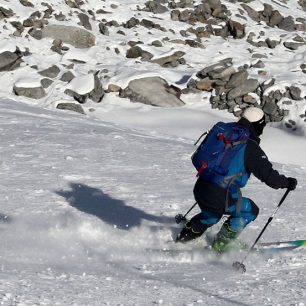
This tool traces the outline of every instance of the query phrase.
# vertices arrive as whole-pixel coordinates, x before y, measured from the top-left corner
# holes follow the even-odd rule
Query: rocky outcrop
[[[280,108],[278,104],[281,99],[285,97],[295,100],[301,100],[301,89],[295,86],[287,87],[282,93],[278,90],[273,90],[272,87],[275,83],[275,79],[261,83],[256,79],[248,78],[248,66],[244,66],[234,69],[231,58],[227,58],[217,63],[209,66],[199,71],[196,75],[198,79],[191,79],[188,84],[188,88],[193,88],[199,90],[211,92],[210,102],[213,108],[217,108],[222,110],[226,109],[238,117],[242,113],[244,109],[254,105],[262,108],[266,115],[266,120],[276,122],[282,120],[286,112]]]

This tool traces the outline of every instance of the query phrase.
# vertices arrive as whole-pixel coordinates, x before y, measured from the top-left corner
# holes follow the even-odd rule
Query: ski
[[[298,250],[306,249],[306,240],[287,240],[289,241],[284,241],[268,242],[258,243],[258,245],[253,249],[252,253],[274,253],[290,251],[300,249]],[[188,246],[188,249],[182,245],[178,248],[173,247],[168,247],[157,249],[159,248],[147,248],[146,251],[153,253],[159,253],[179,256],[180,255],[187,254],[194,255],[201,252],[208,253],[216,254],[211,248],[211,246],[207,245],[200,246],[200,244],[198,244],[193,247]],[[224,254],[228,252],[233,252],[237,251],[240,252],[249,250],[249,244],[239,241],[236,243],[232,244],[229,248]]]
[[[265,249],[265,248],[282,249],[286,250],[287,248],[288,250],[290,249],[305,248],[306,246],[306,240],[289,240],[287,241],[268,242],[258,243],[260,244],[258,244],[260,248]]]

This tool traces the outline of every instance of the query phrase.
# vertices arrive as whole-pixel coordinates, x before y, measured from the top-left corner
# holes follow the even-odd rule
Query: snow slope
[[[173,127],[161,118],[161,125],[157,129],[159,114],[150,113],[155,119],[155,128],[133,129],[133,116],[128,127],[75,114],[42,109],[11,100],[0,99],[0,127],[1,141],[0,168],[1,174],[0,247],[0,305],[227,305],[305,305],[306,297],[305,289],[306,255],[305,250],[276,255],[252,255],[246,260],[247,274],[241,275],[231,269],[232,261],[243,259],[243,253],[230,254],[227,258],[217,259],[210,254],[198,251],[173,257],[166,254],[146,251],[151,248],[163,248],[169,246],[168,241],[179,231],[173,220],[173,215],[186,212],[193,203],[192,192],[194,181],[194,171],[190,162],[190,155],[194,150],[192,137],[179,136],[184,129],[178,124],[176,132],[168,133]],[[291,156],[279,154],[280,140],[270,137],[270,150],[282,156],[283,164],[276,164],[276,168],[287,175],[297,177],[299,184],[297,190],[291,193],[263,237],[263,241],[295,239],[304,239],[306,235],[304,216],[305,205],[303,189],[306,169],[297,149],[293,148]],[[271,214],[284,192],[270,189],[253,178],[244,193],[251,196],[261,208],[261,213],[257,220],[246,229],[240,239],[252,243]],[[215,119],[224,119],[223,112],[202,111],[204,125]],[[287,145],[295,144],[294,137],[286,138]],[[289,164],[295,154],[297,166]],[[273,134],[273,128],[267,128],[267,134]],[[219,224],[212,231],[218,230]],[[300,149],[305,150],[302,143]]]

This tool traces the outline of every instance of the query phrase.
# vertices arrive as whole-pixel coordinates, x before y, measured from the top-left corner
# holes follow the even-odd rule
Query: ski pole
[[[244,264],[244,262],[249,255],[252,251],[264,232],[273,219],[275,215],[287,196],[289,194],[290,190],[288,188],[285,193],[281,199],[275,210],[271,216],[269,218],[267,222],[260,233],[251,247],[241,262],[236,261],[236,262],[233,263],[233,267],[237,270],[239,271],[239,269],[242,273],[246,272],[246,268]]]
[[[187,221],[186,217],[190,212],[197,204],[197,202],[195,202],[192,206],[186,213],[185,215],[179,214],[175,216],[175,220],[177,224],[179,224],[183,222],[186,222]]]

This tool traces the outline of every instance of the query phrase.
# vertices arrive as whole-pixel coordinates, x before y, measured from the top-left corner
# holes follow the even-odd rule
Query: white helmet
[[[248,120],[248,121],[253,123],[254,122],[260,121],[264,117],[264,113],[262,109],[255,107],[249,107],[243,112],[242,117]]]

